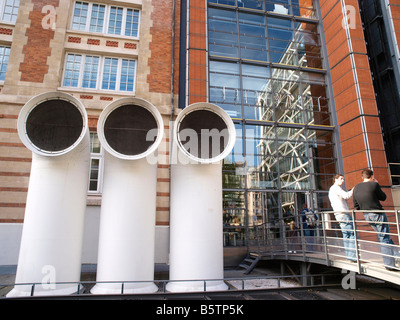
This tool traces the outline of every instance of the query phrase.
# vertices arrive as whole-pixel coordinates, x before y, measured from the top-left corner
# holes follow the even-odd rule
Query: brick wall
[[[50,28],[44,29],[42,25],[42,21],[45,16],[42,12],[43,6],[48,5],[55,7],[59,7],[59,0],[32,0],[33,5],[33,10],[30,12],[29,17],[31,21],[30,27],[26,30],[27,42],[23,49],[23,53],[25,57],[24,61],[20,64],[21,81],[39,82],[43,82],[44,78],[48,71],[47,58],[51,55],[50,40],[52,40],[54,36],[54,31]]]
[[[347,32],[342,26],[343,17],[342,0],[321,0],[320,3],[331,75],[333,88],[334,100],[339,129],[341,149],[343,159],[344,173],[346,177],[347,187],[350,188],[361,181],[361,169],[371,166],[376,178],[382,186],[389,186],[390,182],[380,124],[372,81],[359,10],[357,1],[345,1],[345,5],[353,6],[355,10],[355,18]],[[388,187],[385,191],[389,198],[384,204],[385,208],[390,209],[393,205],[390,189]]]
[[[207,85],[207,54],[206,50],[207,46],[206,41],[206,32],[207,28],[206,19],[206,0],[190,0],[189,15],[189,54],[188,69],[189,73],[188,86],[188,91],[189,97],[188,104],[199,102],[208,102]]]
[[[31,160],[31,155],[29,151],[20,141],[17,133],[16,124],[18,115],[12,112],[13,107],[10,105],[0,107],[0,118],[1,122],[0,133],[0,223],[9,222],[10,223],[22,222],[24,214],[27,189],[30,174]]]
[[[172,28],[173,22],[172,17],[173,11],[172,0],[167,1],[163,0],[152,0],[153,10],[151,17],[153,25],[150,29],[151,35],[151,41],[149,47],[151,54],[148,62],[150,69],[150,73],[147,78],[150,92],[165,93],[171,93],[172,59]],[[174,81],[174,92],[178,93],[179,65],[179,44],[180,22],[180,0],[176,0],[175,5],[175,22],[174,65],[175,76]]]
[[[149,94],[153,93],[164,94],[167,98],[171,94],[172,84],[172,54],[174,54],[174,95],[178,94],[179,90],[179,57],[180,35],[180,16],[181,0],[175,0],[174,35],[172,30],[173,22],[173,0],[153,0],[152,3],[153,10],[151,14],[152,25],[150,28],[151,39],[149,44],[150,56],[148,60],[148,66],[150,70],[146,80],[149,86]],[[157,184],[156,225],[162,226],[169,225],[170,196],[169,157],[169,131],[170,109],[167,116],[163,114],[164,126],[164,138],[158,150]],[[172,47],[173,35],[174,37],[174,53]],[[168,104],[172,101],[168,98]]]

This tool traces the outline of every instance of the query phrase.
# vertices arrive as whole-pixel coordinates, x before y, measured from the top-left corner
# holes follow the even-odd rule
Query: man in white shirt
[[[336,219],[339,223],[343,236],[343,241],[347,259],[352,262],[356,262],[355,238],[354,233],[354,226],[352,217],[349,211],[347,200],[351,198],[353,194],[353,188],[349,191],[345,191],[342,187],[344,183],[344,176],[340,174],[334,175],[334,183],[331,187],[329,191],[329,199],[331,203],[334,213]]]

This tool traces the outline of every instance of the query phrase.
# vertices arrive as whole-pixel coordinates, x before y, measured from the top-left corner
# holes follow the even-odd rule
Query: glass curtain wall
[[[230,156],[224,160],[223,169],[224,245],[229,246],[240,246],[251,240],[281,237],[285,231],[285,223],[291,220],[298,222],[303,203],[316,210],[328,209],[327,192],[336,169],[334,137],[326,88],[324,63],[321,51],[321,42],[318,30],[319,24],[312,1],[283,0],[279,1],[247,0],[208,0],[209,100],[221,107],[234,119],[238,139]]]

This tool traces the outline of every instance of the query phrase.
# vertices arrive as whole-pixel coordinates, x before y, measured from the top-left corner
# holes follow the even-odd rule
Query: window
[[[0,81],[4,81],[8,64],[10,52],[10,47],[0,46]]]
[[[98,72],[99,60],[100,58],[97,56],[86,56],[82,85],[83,88],[88,88],[95,89],[97,86],[97,76]]]
[[[76,2],[75,5],[73,16],[72,25],[72,29],[75,30],[85,30],[86,28],[86,22],[88,15],[88,9],[89,5],[88,3]]]
[[[315,18],[315,10],[313,5],[313,1],[286,0],[278,0],[273,1],[267,0],[209,0],[208,2],[212,4],[236,6],[240,8],[244,8],[254,10],[254,12],[260,12],[265,11],[278,14],[285,15],[292,15],[305,17],[310,18]]]
[[[68,54],[65,68],[64,81],[63,85],[66,86],[74,87],[78,87],[79,76],[80,72],[81,61],[82,55],[78,55]]]
[[[129,92],[133,92],[135,88],[136,60],[96,56],[80,54],[74,54],[68,53],[66,59],[64,71],[63,84],[64,87],[71,87],[93,89],[107,90]]]
[[[117,34],[117,35],[121,34],[122,27],[123,13],[123,8],[117,7],[111,7],[110,9],[109,20],[108,33],[111,34]]]
[[[127,9],[126,21],[125,28],[125,33],[123,33],[127,36],[137,37],[138,35],[139,15],[139,10]]]
[[[114,58],[105,58],[104,65],[103,78],[102,85],[102,89],[109,90],[114,90],[116,89],[116,85],[118,69],[118,59]]]
[[[105,18],[105,5],[93,4],[92,7],[92,12],[90,22],[90,26],[89,30],[92,32],[102,32]]]
[[[214,57],[235,58],[252,61],[257,61],[261,63],[269,62],[294,66],[318,68],[322,69],[322,58],[316,21],[304,22],[282,16],[282,17],[269,16],[258,12],[245,12],[210,6],[208,12],[209,50],[210,56]],[[248,3],[253,3],[249,0]]]
[[[77,1],[75,3],[71,25],[71,29],[81,31],[101,33],[113,35],[119,35],[133,37],[138,37],[139,33],[139,21],[140,11],[136,9],[105,5],[85,2]]]
[[[89,188],[89,193],[100,193],[101,191],[102,172],[103,168],[103,150],[101,146],[98,138],[97,133],[90,133],[90,140],[91,160],[90,165]]]
[[[135,61],[134,60],[122,59],[121,73],[120,82],[120,91],[133,91],[135,65]]]
[[[19,0],[4,0],[0,1],[0,8],[1,20],[4,21],[8,22],[15,23],[17,18],[19,6]]]

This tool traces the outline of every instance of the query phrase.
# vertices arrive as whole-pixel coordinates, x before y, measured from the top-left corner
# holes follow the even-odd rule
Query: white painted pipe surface
[[[48,92],[34,97],[21,109],[18,119],[18,132],[22,141],[32,152],[32,163],[18,263],[15,282],[15,286],[8,296],[26,296],[32,294],[32,285],[20,285],[26,283],[36,283],[33,289],[34,295],[49,295],[70,294],[77,291],[76,282],[80,281],[82,245],[90,160],[90,143],[87,116],[84,106],[73,96],[59,92]]]
[[[221,280],[215,280],[224,278],[223,254],[222,182],[222,161],[232,150],[236,137],[234,125],[230,117],[218,106],[208,103],[196,103],[185,108],[178,116],[174,124],[173,139],[174,146],[177,150],[176,164],[171,164],[171,200],[170,233],[170,282],[166,285],[169,292],[212,291],[226,290],[228,286]],[[218,132],[224,131],[224,140],[218,148]],[[199,133],[204,130],[199,139],[191,129]]]
[[[112,103],[105,108],[99,117],[98,128],[99,139],[106,151],[101,211],[96,285],[91,289],[92,294],[147,293],[154,292],[159,288],[153,283],[154,277],[155,224],[156,204],[157,164],[152,155],[159,145],[163,136],[163,120],[157,109],[150,103],[144,100],[136,98],[123,98]],[[150,140],[142,147],[143,139]],[[125,141],[127,144],[120,144],[119,141]],[[147,135],[148,129],[152,131]],[[151,126],[147,127],[148,122]]]

